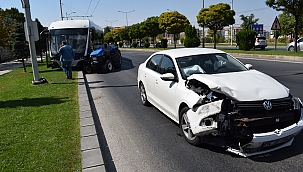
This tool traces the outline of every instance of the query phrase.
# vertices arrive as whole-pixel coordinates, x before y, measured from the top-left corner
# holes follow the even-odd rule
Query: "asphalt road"
[[[143,62],[152,52],[130,51],[122,51],[123,59],[121,70],[106,74],[90,74],[86,75],[93,101],[93,112],[98,115],[100,122],[100,128],[103,136],[101,141],[103,158],[106,165],[106,171],[132,172],[137,171],[168,172],[172,171],[183,172],[214,171],[292,171],[302,171],[303,157],[303,131],[295,139],[292,146],[273,152],[263,155],[247,158],[243,158],[224,151],[223,149],[207,145],[196,147],[189,144],[181,137],[181,132],[177,124],[176,124],[153,107],[146,107],[141,104],[139,93],[137,86],[137,72],[139,64]],[[254,68],[272,76],[289,88],[293,94],[303,98],[302,88],[299,83],[303,83],[303,64],[299,63],[288,63],[269,61],[264,61],[240,58],[241,62],[253,64]]]

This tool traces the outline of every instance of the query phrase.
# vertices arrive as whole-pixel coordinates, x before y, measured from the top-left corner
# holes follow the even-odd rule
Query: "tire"
[[[92,71],[92,66],[88,64],[87,64],[83,66],[83,72],[86,74],[91,74],[93,70]]]
[[[186,141],[191,144],[195,146],[200,145],[201,141],[199,137],[194,135],[191,130],[191,127],[189,122],[187,118],[187,112],[189,109],[188,107],[184,107],[180,112],[179,127],[180,125],[181,132]]]
[[[105,66],[107,72],[112,72],[113,70],[113,65],[111,60],[107,60]]]
[[[140,93],[141,101],[144,106],[149,106],[150,104],[147,98],[145,87],[144,87],[143,83],[140,83],[139,87]]]
[[[294,46],[290,46],[288,49],[288,51],[294,51],[295,50]]]
[[[116,70],[117,69],[121,68],[122,60],[121,54],[120,54],[119,50],[115,50],[112,54],[112,60],[113,66]]]

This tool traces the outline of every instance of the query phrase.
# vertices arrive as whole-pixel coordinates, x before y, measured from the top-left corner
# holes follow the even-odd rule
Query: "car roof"
[[[208,48],[180,48],[176,49],[173,49],[160,51],[153,54],[164,54],[170,56],[171,58],[175,58],[187,56],[193,55],[204,54],[224,53],[226,52],[224,52],[219,50]]]

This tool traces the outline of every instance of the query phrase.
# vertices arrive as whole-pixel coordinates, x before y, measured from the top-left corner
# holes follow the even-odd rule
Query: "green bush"
[[[144,48],[149,48],[150,47],[150,43],[149,42],[145,42],[144,44]]]
[[[185,35],[186,37],[184,41],[184,46],[187,47],[196,47],[200,46],[200,41],[198,37],[197,38],[197,33],[195,27],[191,25],[188,25],[185,29]]]
[[[167,44],[168,40],[166,39],[161,39],[161,47],[163,48],[167,48],[168,47]]]
[[[188,48],[189,47],[196,47],[200,46],[200,42],[199,38],[195,37],[191,38],[186,37],[184,41],[184,46]]]
[[[119,42],[119,47],[121,48],[123,46],[123,42]]]
[[[137,48],[138,44],[137,42],[133,42],[132,45],[132,47]]]
[[[240,50],[243,50],[248,51],[252,49],[253,47],[254,49],[255,39],[257,34],[258,33],[252,30],[242,30],[237,34],[236,35],[237,45],[238,45]]]

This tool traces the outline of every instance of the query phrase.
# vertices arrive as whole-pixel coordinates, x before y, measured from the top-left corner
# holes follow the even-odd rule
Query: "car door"
[[[153,104],[157,103],[156,102],[155,84],[158,77],[160,75],[158,70],[159,66],[162,56],[161,54],[157,54],[155,55],[149,59],[150,60],[146,63],[146,67],[142,77],[143,83],[144,84],[147,95],[148,100]]]
[[[178,107],[176,100],[176,92],[179,83],[176,81],[165,81],[160,78],[162,74],[168,73],[172,73],[176,78],[177,80],[177,74],[175,66],[171,58],[165,55],[164,55],[161,61],[161,63],[159,69],[160,74],[156,78],[155,85],[155,89],[157,100],[158,103],[160,107],[166,114],[175,119],[178,119],[178,114],[176,113],[177,105]]]

